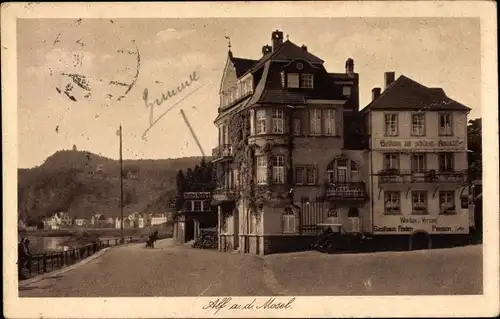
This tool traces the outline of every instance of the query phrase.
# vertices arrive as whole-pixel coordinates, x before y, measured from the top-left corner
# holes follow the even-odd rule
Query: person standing
[[[28,273],[31,273],[32,259],[32,255],[30,251],[29,246],[30,242],[28,238],[24,241],[25,251],[25,257],[26,263],[25,261],[26,268],[28,271]]]
[[[18,244],[18,262],[17,260],[18,268],[18,279],[21,280],[25,279],[25,274],[24,276],[23,270],[25,266],[26,256],[25,246],[24,243],[25,239],[23,238],[21,238],[21,240]]]

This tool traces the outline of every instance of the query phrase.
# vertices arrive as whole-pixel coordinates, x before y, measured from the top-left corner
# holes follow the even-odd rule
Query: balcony
[[[379,180],[379,184],[406,183],[444,183],[467,184],[467,170],[459,171],[450,171],[428,170],[415,171],[391,169],[392,170],[383,170],[378,173]]]
[[[335,182],[331,183],[327,183],[325,186],[325,198],[330,201],[343,202],[364,202],[367,198],[366,190],[364,182],[340,182],[336,183]]]
[[[237,191],[236,189],[223,186],[222,186],[215,189],[212,194],[212,199],[216,201],[235,201],[236,199]]]
[[[225,145],[220,145],[216,147],[212,150],[212,154],[213,162],[221,161],[222,160],[231,160],[233,155],[232,148],[232,146],[228,144],[223,144]]]

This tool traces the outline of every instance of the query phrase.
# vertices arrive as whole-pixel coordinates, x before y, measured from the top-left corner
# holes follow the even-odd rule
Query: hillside
[[[108,217],[118,217],[120,213],[119,205],[120,195],[120,170],[119,161],[111,159],[87,152],[74,150],[70,151],[59,151],[47,158],[42,165],[29,169],[18,169],[18,210],[22,219],[36,219],[41,216],[45,216],[57,211],[68,211],[72,217],[82,217],[88,218],[95,212],[101,213]],[[201,157],[153,160],[124,160],[124,212],[143,211],[163,211],[167,210],[171,200],[175,195],[175,177],[179,169],[191,168],[200,163]]]

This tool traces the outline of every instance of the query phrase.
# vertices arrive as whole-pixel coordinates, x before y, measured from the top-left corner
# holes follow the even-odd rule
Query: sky
[[[310,52],[324,60],[328,72],[345,72],[345,60],[353,57],[356,71],[360,76],[360,108],[370,103],[372,87],[383,87],[384,72],[395,71],[397,77],[403,74],[428,87],[442,87],[449,97],[472,108],[469,118],[481,117],[480,27],[478,18],[275,18],[198,18],[194,19],[166,18],[142,19],[17,19],[18,92],[18,166],[24,168],[40,165],[49,156],[59,150],[77,148],[115,159],[119,157],[119,139],[116,132],[121,123],[123,127],[123,158],[128,159],[151,159],[209,155],[217,143],[217,130],[213,123],[219,106],[219,87],[228,52],[228,42],[225,36],[230,36],[233,56],[260,59],[262,45],[271,44],[271,32],[279,28],[296,45],[305,44]],[[163,93],[176,88],[192,78],[196,70],[197,79],[191,85],[154,108],[153,118],[157,122],[150,128],[150,110],[144,104],[144,90],[148,90],[148,100],[161,99]],[[76,100],[71,100],[64,94],[71,77],[77,79],[84,89],[74,83],[68,94]],[[181,110],[194,132],[194,137],[184,119]],[[200,148],[193,137],[199,140]],[[170,109],[164,116],[159,115]]]

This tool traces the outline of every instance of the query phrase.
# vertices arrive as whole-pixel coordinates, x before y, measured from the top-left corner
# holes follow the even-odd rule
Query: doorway
[[[190,242],[188,241],[194,240],[194,231],[195,233],[194,224],[194,220],[190,219],[192,220],[187,220],[185,224],[186,224],[185,229],[185,242]]]

